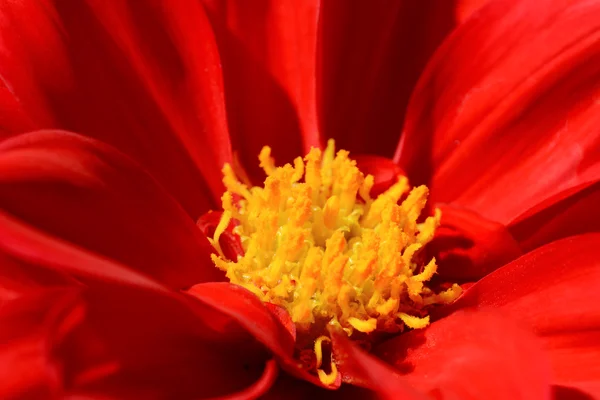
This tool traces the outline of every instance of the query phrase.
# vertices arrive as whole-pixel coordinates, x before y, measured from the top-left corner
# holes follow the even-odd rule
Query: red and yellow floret
[[[329,142],[325,152],[313,148],[304,159],[298,157],[293,164],[276,167],[268,146],[264,147],[259,156],[260,164],[267,176],[263,187],[251,187],[239,181],[229,164],[223,168],[226,191],[222,198],[223,216],[211,241],[219,254],[212,257],[216,266],[224,271],[230,281],[251,291],[263,301],[284,307],[289,313],[298,330],[307,332],[316,324],[328,324],[343,329],[350,337],[356,332],[368,333],[378,330],[389,332],[401,331],[404,327],[419,329],[429,325],[427,309],[433,305],[451,303],[461,294],[460,286],[454,285],[438,294],[427,286],[437,269],[435,258],[421,263],[423,247],[432,240],[442,217],[439,209],[419,223],[419,218],[425,207],[429,191],[425,185],[411,189],[406,177],[399,177],[396,183],[375,199],[369,197],[374,181],[373,177],[362,173],[346,151],[335,152],[333,140]],[[234,231],[240,238],[245,253],[236,260],[227,260],[219,247],[219,237],[233,219],[238,220]],[[337,370],[333,362],[330,374],[317,370],[320,378],[325,384],[333,382]],[[321,361],[321,342],[329,340],[327,336],[318,336],[314,348],[319,368]]]

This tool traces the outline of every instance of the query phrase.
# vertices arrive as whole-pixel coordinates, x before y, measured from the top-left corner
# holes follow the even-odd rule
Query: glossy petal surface
[[[82,1],[25,1],[6,2],[0,11],[2,48],[0,52],[0,74],[16,100],[36,128],[57,128],[75,131],[111,144],[143,164],[174,196],[194,219],[207,210],[205,198],[217,200],[222,188],[218,171],[224,162],[231,158],[226,122],[219,57],[212,32],[201,5],[193,1],[171,1],[119,2],[114,4],[96,0]]]
[[[600,356],[600,295],[598,291],[600,284],[600,234],[586,234],[557,241],[533,251],[489,275],[471,287],[450,309],[455,309],[467,307],[494,308],[531,328],[541,339],[552,363],[554,379],[556,383],[577,388],[598,387],[600,371],[597,361]]]
[[[518,243],[503,225],[486,219],[472,211],[445,204],[436,204],[442,213],[441,225],[436,232],[436,236],[427,249],[439,262],[438,274],[447,281],[476,281],[494,270],[515,259],[521,255],[521,249]]]
[[[414,330],[383,343],[375,350],[376,354],[397,368],[398,372],[406,374],[404,379],[420,391],[430,394],[433,398],[454,399],[504,399],[508,398],[519,399],[548,398],[550,394],[550,369],[541,345],[531,333],[520,328],[511,321],[493,313],[479,312],[457,312],[443,319],[436,321],[424,330]]]
[[[106,396],[120,398],[200,398],[224,395],[262,394],[273,384],[277,370],[260,344],[232,319],[211,306],[174,292],[125,267],[59,243],[55,239],[29,234],[24,241],[14,230],[8,237],[3,230],[0,262],[8,256],[20,267],[20,273],[2,278],[14,288],[21,287],[18,296],[3,303],[1,316],[9,315],[13,322],[3,320],[0,331],[9,333],[14,343],[30,343],[34,340],[43,347],[36,353],[40,363],[59,364],[58,376],[48,378],[49,368],[36,374],[37,386],[48,391],[48,379],[53,378],[52,390],[83,396]],[[59,338],[44,320],[31,319],[30,315],[43,315],[48,309],[54,317],[63,292],[76,295],[77,315],[67,319],[69,330]],[[47,276],[52,273],[69,275],[81,283],[48,281]],[[0,391],[13,390],[19,379],[0,382]],[[17,347],[8,346],[0,350],[0,357],[13,357]],[[43,302],[40,298],[47,290],[52,292]],[[27,325],[18,331],[15,321]],[[52,245],[52,252],[46,250],[47,245]],[[0,226],[5,227],[5,219]]]
[[[590,185],[585,184],[581,187],[576,187],[558,194],[549,199],[530,210],[523,215],[509,227],[509,231],[519,242],[521,248],[525,251],[529,251],[546,243],[573,235],[590,232],[600,232],[600,224],[600,181]]]
[[[236,321],[272,352],[275,356],[283,369],[295,377],[306,380],[318,386],[324,386],[317,377],[307,372],[298,361],[294,359],[294,338],[291,331],[287,328],[287,324],[282,323],[282,318],[273,314],[256,296],[244,288],[228,283],[206,283],[193,286],[187,293],[199,300],[211,305],[224,314],[229,316]],[[337,380],[331,388],[338,388],[341,382]]]
[[[414,86],[428,59],[442,40],[455,27],[454,0],[443,1],[429,0],[414,1],[406,0],[385,0],[373,2],[348,2],[344,0],[320,1],[319,26],[319,57],[318,108],[320,128],[324,137],[334,137],[338,146],[357,154],[369,154],[391,157],[401,133],[406,107]]]
[[[560,192],[597,181],[600,170],[600,145],[598,101],[600,69],[600,3],[593,1],[528,0],[524,1],[491,1],[455,31],[435,55],[417,86],[409,108],[403,141],[397,154],[401,164],[416,183],[430,181],[434,201],[450,203],[473,210],[489,219],[506,225],[531,208]]]
[[[274,0],[261,0],[254,2],[239,0],[230,1],[204,0],[216,37],[223,64],[229,125],[234,149],[239,155],[241,162],[255,180],[261,182],[262,175],[256,160],[262,146],[267,145],[272,146],[277,162],[282,164],[304,154],[312,146],[320,146],[315,100],[316,78],[317,25],[319,17],[319,3],[314,1]]]
[[[333,346],[335,359],[338,364],[344,382],[367,388],[378,395],[379,398],[393,399],[398,398],[414,400],[423,400],[427,398],[423,393],[416,390],[395,370],[381,361],[367,353],[349,340],[342,334],[335,334],[333,337]]]
[[[195,283],[221,279],[222,275],[213,266],[209,258],[211,246],[186,213],[140,166],[110,147],[90,139],[62,131],[41,131],[9,139],[0,145],[0,207],[7,213],[51,235],[127,265],[174,288],[188,287]]]

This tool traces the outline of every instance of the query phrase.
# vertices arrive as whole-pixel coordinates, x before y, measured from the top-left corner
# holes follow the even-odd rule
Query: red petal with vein
[[[228,395],[237,395],[246,391],[263,393],[272,383],[277,371],[274,365],[267,360],[268,354],[231,319],[202,304],[196,304],[193,310],[186,303],[188,299],[170,294],[158,295],[147,291],[111,285],[84,294],[89,309],[86,321],[69,341],[62,354],[70,363],[66,377],[73,391],[79,394],[98,393],[124,398],[201,398]]]
[[[371,196],[374,197],[388,189],[389,187],[397,182],[399,176],[403,176],[406,174],[398,165],[388,158],[370,155],[359,155],[355,156],[351,156],[357,163],[358,168],[366,175],[369,174],[374,176],[374,185],[371,191]]]
[[[320,70],[318,92],[320,127],[324,136],[335,138],[338,146],[352,152],[376,154],[391,157],[399,139],[410,94],[428,59],[442,40],[454,26],[454,13],[455,1],[438,1],[434,0],[404,1],[349,2],[344,0],[320,1],[319,26],[320,45],[318,62]]]
[[[18,266],[13,265],[12,269],[24,265],[41,265],[42,270],[50,270],[63,277],[67,275],[76,279],[97,282],[105,281],[122,283],[133,286],[143,287],[149,290],[163,290],[160,284],[134,270],[102,257],[46,234],[1,211],[0,212],[0,250],[3,254],[2,259],[13,263],[18,260]],[[20,282],[26,291],[26,287],[35,286],[39,282],[43,286],[49,285],[54,286],[50,281],[39,275],[37,269],[28,270],[27,275],[35,274],[34,279],[12,273],[9,268],[8,273],[3,275],[3,280],[8,280],[12,286],[18,287]],[[16,297],[22,291],[13,291]]]
[[[50,290],[2,303],[0,310],[0,377],[0,399],[50,399],[59,398],[63,388],[63,369],[59,359],[53,354],[53,349],[82,317],[83,310],[77,298],[77,290]]]
[[[480,8],[491,0],[457,0],[456,11],[455,13],[457,21],[461,23],[465,21],[480,9]]]
[[[428,247],[428,251],[437,258],[439,265],[438,273],[444,278],[450,280],[473,281],[478,279],[509,262],[517,258],[522,254],[519,245],[503,225],[488,220],[474,212],[443,204],[436,204],[442,212],[441,226],[437,231],[434,239]]]
[[[523,1],[492,1],[456,30],[435,55],[415,90],[407,116],[404,139],[397,154],[401,164],[416,183],[430,181],[433,201],[452,203],[475,211],[489,219],[506,225],[522,213],[556,194],[577,186],[596,181],[600,175],[600,104],[597,100],[600,90],[600,3],[594,1],[527,0]]]
[[[518,240],[523,251],[528,251],[547,243],[570,236],[583,233],[600,231],[600,181],[590,186],[577,187],[559,194],[530,210],[509,227],[511,234]]]
[[[19,298],[23,295],[38,292],[44,289],[66,287],[80,284],[77,280],[65,273],[54,270],[48,270],[16,258],[12,256],[0,249],[0,304]]]
[[[600,291],[600,234],[587,234],[557,241],[537,249],[489,275],[471,287],[451,308],[476,307],[494,307],[531,327],[542,340],[552,362],[555,383],[583,389],[590,386],[600,387]],[[600,391],[595,391],[595,395],[600,396]]]
[[[119,2],[115,4],[95,0],[72,2],[43,0],[39,2],[22,1],[5,3],[0,11],[1,26],[0,74],[28,116],[38,128],[57,128],[80,132],[111,144],[140,162],[165,186],[194,218],[208,210],[205,199],[212,191],[215,201],[222,191],[219,169],[231,156],[226,124],[219,58],[211,29],[201,5],[191,0],[169,1]]]
[[[377,355],[393,365],[401,372],[405,373],[405,379],[413,386],[435,398],[452,399],[546,399],[550,397],[550,368],[541,345],[531,333],[515,326],[513,322],[497,315],[484,312],[457,312],[451,316],[435,322],[423,330],[414,330],[383,343],[375,351]]]
[[[577,389],[569,387],[560,386],[556,385],[558,386],[553,386],[553,400],[594,400],[598,398],[598,396],[592,397],[587,393]],[[598,388],[595,389],[599,394]]]
[[[66,337],[61,345],[49,348],[60,362],[62,374],[61,381],[66,390],[85,397],[95,394],[125,398],[193,398],[231,394],[238,392],[262,394],[272,384],[276,370],[267,360],[268,354],[235,320],[209,306],[177,293],[173,292],[127,268],[41,236],[28,235],[26,242],[14,234],[0,239],[1,250],[21,264],[21,281],[25,283],[24,276],[41,284],[52,284],[43,281],[39,271],[69,273],[86,285],[80,286],[81,298],[85,305],[85,317],[74,332]],[[17,302],[32,294],[28,292],[13,301]],[[45,251],[48,244],[53,245],[53,252]],[[26,331],[37,332],[35,325]],[[40,305],[53,303],[36,301]]]
[[[240,0],[229,1],[203,0],[214,29],[223,65],[229,126],[234,150],[239,152],[242,163],[253,178],[260,182],[262,174],[256,158],[262,146],[267,145],[271,146],[278,163],[288,162],[308,151],[311,146],[320,146],[315,110],[317,25],[319,17],[318,2],[309,1],[303,2],[292,0],[262,0],[255,2]]]
[[[204,283],[194,286],[186,292],[197,299],[221,312],[236,321],[274,354],[282,369],[294,376],[320,386],[324,386],[317,377],[308,373],[299,366],[299,362],[294,359],[293,355],[295,342],[291,332],[285,322],[286,318],[274,315],[256,296],[249,291],[239,286],[227,283]],[[336,382],[331,388],[338,388],[341,382]]]
[[[0,145],[0,206],[3,210],[49,234],[125,264],[174,288],[188,287],[195,283],[222,279],[222,274],[214,268],[209,258],[212,248],[204,236],[178,204],[139,166],[115,150],[99,142],[70,133],[55,131],[41,131],[9,139]],[[5,224],[4,229],[14,229]]]
[[[391,399],[404,399],[411,400],[426,399],[427,397],[417,391],[409,385],[408,381],[399,376],[398,372],[376,358],[361,349],[346,337],[337,333],[333,333],[332,338],[334,357],[339,369],[343,381],[349,383],[367,388],[378,394],[378,398]]]
[[[0,140],[11,135],[15,132],[22,132],[34,130],[35,126],[23,109],[19,101],[11,90],[1,78],[0,81]]]

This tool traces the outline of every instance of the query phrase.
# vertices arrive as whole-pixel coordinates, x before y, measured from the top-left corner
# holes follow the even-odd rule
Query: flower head
[[[317,367],[321,364],[321,342],[328,339],[327,329],[341,329],[350,337],[375,331],[398,332],[405,328],[425,328],[430,322],[426,311],[436,304],[449,304],[461,294],[460,286],[456,285],[436,293],[427,285],[437,270],[435,258],[423,263],[420,253],[433,238],[441,218],[440,211],[418,223],[419,218],[426,204],[428,189],[424,185],[411,190],[405,177],[398,177],[398,182],[374,199],[369,194],[375,180],[372,175],[363,175],[344,149],[335,154],[334,141],[330,140],[324,153],[314,147],[304,158],[296,158],[293,163],[276,168],[268,146],[258,156],[267,176],[264,187],[249,187],[238,180],[229,164],[224,167],[224,183],[227,189],[223,197],[223,214],[211,241],[220,255],[212,255],[213,263],[225,272],[228,280],[249,290],[261,300],[285,308],[290,315],[299,335],[314,338]],[[220,236],[233,221],[236,225],[232,232],[240,237],[244,253],[229,261],[225,257],[219,243]],[[318,369],[321,382],[332,385],[336,377],[334,361],[330,376]]]
[[[427,1],[412,2],[155,0],[130,2],[19,0],[0,5],[0,343],[0,398],[267,398],[365,395],[365,390],[385,398],[568,398],[598,395],[600,250],[600,160],[599,149],[600,2],[592,0],[549,0]]]

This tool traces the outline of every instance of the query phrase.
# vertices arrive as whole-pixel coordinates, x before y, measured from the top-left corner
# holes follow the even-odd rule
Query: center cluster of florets
[[[291,164],[276,168],[267,146],[259,153],[260,164],[267,176],[264,187],[256,187],[240,182],[229,165],[224,166],[224,181],[227,191],[222,198],[224,213],[212,241],[220,256],[213,255],[214,264],[225,272],[230,281],[253,292],[264,302],[269,302],[285,308],[300,331],[307,331],[316,323],[326,323],[341,328],[350,336],[356,331],[367,333],[377,330],[395,332],[407,327],[422,328],[429,324],[427,309],[430,305],[452,302],[460,293],[460,287],[455,285],[440,293],[433,292],[427,285],[437,270],[435,258],[421,264],[420,254],[424,246],[432,240],[441,216],[439,209],[421,223],[416,222],[426,204],[428,189],[424,185],[411,190],[406,178],[399,177],[397,183],[375,199],[369,195],[374,181],[371,175],[364,176],[346,151],[341,150],[336,154],[331,140],[323,154],[314,147],[304,159],[299,157]],[[234,219],[236,226],[233,231],[241,238],[244,255],[235,260],[227,260],[220,251],[219,237]]]

